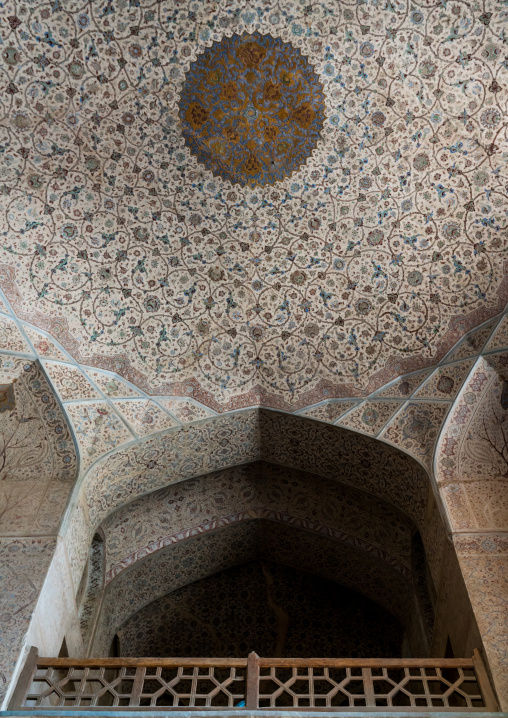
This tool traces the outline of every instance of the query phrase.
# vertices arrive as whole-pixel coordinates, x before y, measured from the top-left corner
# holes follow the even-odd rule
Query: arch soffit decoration
[[[74,510],[70,515],[67,532],[71,566],[77,584],[84,563],[83,546],[87,546],[94,529],[112,512],[142,495],[175,483],[241,464],[261,460],[311,472],[325,478],[334,479],[360,488],[392,503],[409,515],[421,527],[429,495],[428,479],[423,468],[413,459],[395,448],[343,428],[319,424],[301,417],[261,410],[250,410],[220,417],[152,438],[107,456],[87,476],[81,486]],[[405,477],[405,485],[400,485],[401,477]]]
[[[411,574],[411,540],[415,525],[406,515],[385,501],[351,486],[305,472],[263,462],[257,462],[231,468],[179,483],[142,496],[110,514],[101,525],[107,547],[105,574],[106,584],[138,561],[177,542],[246,520],[263,519],[291,524],[308,531],[333,538],[372,554],[395,568],[409,581]]]
[[[463,387],[443,426],[437,447],[435,461],[435,477],[445,503],[452,531],[505,531],[508,524],[508,511],[505,492],[508,473],[508,458],[506,424],[506,381],[508,377],[508,352],[496,352],[479,358]]]
[[[81,477],[104,456],[122,447],[143,442],[146,437],[166,432],[178,431],[182,426],[217,416],[217,411],[187,396],[157,397],[151,396],[113,372],[82,366],[49,334],[17,318],[4,295],[0,291],[0,352],[39,358],[66,411],[79,447]],[[437,365],[401,376],[366,396],[331,398],[300,409],[295,413],[321,422],[333,424],[374,437],[398,447],[415,458],[431,473],[433,469],[434,448],[442,425],[477,357],[483,352],[508,348],[508,318],[502,314],[486,322],[463,337]]]
[[[104,467],[112,460],[118,467],[118,456],[124,456],[132,469],[129,451],[150,450],[157,439],[163,442],[178,436],[183,428],[192,434],[191,429],[206,425],[210,437],[210,425],[217,423],[219,433],[227,416],[234,423],[250,423],[253,433],[261,432],[257,413],[268,415],[273,412],[251,409],[218,416],[189,398],[173,397],[171,411],[158,400],[148,396],[113,373],[87,369],[77,365],[67,353],[48,335],[17,319],[5,300],[1,309],[3,361],[9,361],[7,349],[12,358],[40,356],[46,375],[55,387],[72,426],[81,455],[81,482],[89,485],[104,472]],[[466,335],[434,370],[413,373],[395,380],[365,400],[353,397],[350,401],[331,400],[300,411],[298,415],[279,415],[295,420],[297,416],[312,419],[321,426],[334,422],[338,430],[373,436],[411,455],[430,472],[437,438],[448,411],[478,356],[486,352],[499,353],[508,343],[508,319],[504,313]],[[137,427],[137,432],[120,412],[115,400],[137,405],[141,416],[148,415],[149,429]],[[236,463],[264,458],[250,435],[250,445]],[[183,471],[180,479],[220,468],[227,464],[210,461],[208,466],[202,465],[199,471]],[[144,491],[160,488],[151,474]],[[94,523],[93,509],[89,517],[77,516],[78,523]],[[346,408],[345,414],[336,418],[337,407]],[[54,367],[63,367],[64,375],[55,373]],[[435,399],[441,390],[448,398]],[[77,485],[74,496],[74,506],[78,497]],[[161,427],[158,414],[163,415]],[[369,424],[377,426],[375,432]],[[145,468],[150,469],[150,459]]]

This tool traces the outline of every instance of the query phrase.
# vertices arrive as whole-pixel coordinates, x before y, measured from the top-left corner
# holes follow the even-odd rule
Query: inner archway
[[[193,656],[214,657],[245,656],[252,651],[267,657],[310,657],[319,656],[360,658],[364,656],[397,657],[401,655],[405,631],[399,620],[372,600],[329,579],[266,559],[258,559],[224,570],[176,590],[149,604],[128,619],[118,631],[121,655],[134,657],[153,656]]]

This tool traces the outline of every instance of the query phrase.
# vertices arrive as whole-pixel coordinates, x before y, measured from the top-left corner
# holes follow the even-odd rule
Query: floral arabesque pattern
[[[310,474],[260,462],[256,462],[178,484],[144,496],[115,511],[101,524],[107,546],[106,583],[137,561],[173,543],[217,527],[256,516],[289,523],[342,540],[373,555],[395,567],[407,578],[410,574],[410,547],[413,524],[407,517],[387,503],[340,483]]]
[[[253,649],[260,655],[354,657],[373,655],[387,657],[400,655],[403,629],[393,616],[371,601],[330,581],[269,561],[256,561],[229,569],[177,590],[150,604],[130,618],[118,631],[123,656],[195,656],[245,656]]]
[[[34,361],[3,355],[3,359],[8,373],[4,380],[0,369],[1,394],[0,413],[1,437],[0,446],[0,535],[47,535],[57,531],[65,507],[77,473],[77,456],[70,430],[64,415],[38,363]]]
[[[18,316],[51,333],[81,363],[118,372],[151,394],[187,394],[228,409],[260,402],[276,408],[301,408],[327,398],[365,395],[400,375],[437,363],[464,332],[502,310],[508,296],[503,267],[506,248],[506,159],[503,154],[508,73],[503,52],[503,23],[494,0],[473,6],[458,2],[446,9],[404,2],[393,12],[390,6],[302,5],[270,2],[246,8],[237,0],[210,15],[207,5],[184,8],[172,0],[127,10],[102,0],[90,6],[37,3],[3,10],[1,144],[7,148],[1,176],[1,283]],[[311,63],[323,88],[326,120],[317,146],[303,169],[273,186],[242,187],[213,176],[186,148],[178,111],[186,75],[199,56],[235,35],[256,32],[292,46]]]
[[[0,650],[0,703],[2,703],[20,653],[27,630],[56,547],[60,523],[78,472],[78,458],[72,434],[64,414],[38,360],[2,353],[0,357],[0,533],[0,600],[1,631]],[[21,345],[12,343],[14,350]],[[22,343],[21,351],[27,351]]]
[[[508,680],[505,631],[508,612],[508,586],[506,581],[508,552],[506,539],[508,526],[506,439],[505,380],[507,361],[505,352],[480,357],[462,390],[444,426],[437,450],[436,473],[441,496],[452,526],[454,543],[461,568],[485,647],[502,709],[508,707]],[[505,331],[501,322],[497,332]]]

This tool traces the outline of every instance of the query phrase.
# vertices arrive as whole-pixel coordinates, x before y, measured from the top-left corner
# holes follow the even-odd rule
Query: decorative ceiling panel
[[[389,420],[402,406],[402,402],[386,401],[374,401],[370,402],[365,402],[337,422],[341,426],[363,432],[370,435],[376,435],[386,424]]]
[[[355,406],[357,405],[357,402],[347,401],[332,401],[327,403],[318,405],[301,412],[300,415],[304,416],[328,423],[334,423],[340,417]]]
[[[473,361],[465,361],[451,365],[447,365],[438,369],[428,381],[416,392],[414,396],[419,399],[424,398],[436,398],[452,400],[456,397],[465,379],[473,365]]]
[[[177,426],[177,422],[157,405],[151,401],[143,400],[123,400],[114,402],[116,409],[123,417],[138,436],[143,436]]]
[[[0,316],[0,346],[5,350],[20,353],[32,354],[31,349],[19,330],[15,321],[4,316]]]
[[[44,367],[60,396],[63,401],[69,400],[90,399],[99,398],[99,394],[78,367],[72,365],[49,362],[45,362]]]
[[[36,352],[40,357],[60,361],[68,362],[69,358],[60,350],[52,340],[45,335],[28,326],[24,326],[23,328],[34,348]]]
[[[187,423],[205,418],[213,417],[213,412],[207,408],[185,399],[180,399],[172,398],[170,399],[160,399],[159,402],[165,408],[179,421],[183,423]]]
[[[131,397],[132,396],[138,397],[140,394],[125,382],[115,376],[92,370],[87,370],[88,375],[97,385],[107,398]]]
[[[461,3],[415,8],[404,2],[393,5],[295,4],[286,2],[208,4],[162,1],[149,7],[110,0],[50,4],[38,1],[4,5],[2,24],[0,138],[3,149],[0,188],[0,284],[18,316],[51,333],[79,363],[117,372],[152,395],[190,395],[219,411],[257,404],[295,410],[328,399],[366,395],[403,374],[436,364],[467,331],[501,311],[508,297],[504,266],[506,247],[506,110],[508,71],[504,57],[502,15],[493,0],[475,6]]]
[[[118,446],[133,439],[134,437],[111,406],[107,402],[99,401],[81,404],[69,404],[66,408],[72,423],[80,449],[81,466],[82,472],[86,471],[92,463]]]

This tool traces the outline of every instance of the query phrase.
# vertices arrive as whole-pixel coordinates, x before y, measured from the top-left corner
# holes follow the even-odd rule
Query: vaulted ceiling
[[[505,274],[507,157],[506,128],[508,73],[503,25],[506,13],[489,0],[483,4],[335,3],[210,3],[58,0],[54,2],[4,3],[1,12],[0,104],[0,284],[17,317],[50,333],[78,363],[119,373],[148,394],[190,396],[219,411],[257,404],[295,410],[328,398],[365,396],[401,374],[437,364],[465,332],[502,310],[508,297]]]

